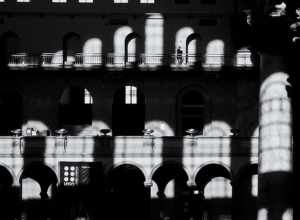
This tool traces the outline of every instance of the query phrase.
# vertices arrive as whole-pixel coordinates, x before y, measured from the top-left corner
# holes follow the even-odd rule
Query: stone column
[[[289,220],[293,219],[292,212],[292,131],[291,104],[285,88],[287,83],[286,81],[289,71],[285,56],[288,52],[288,26],[284,17],[277,16],[275,17],[271,14],[264,17],[260,22],[256,38],[259,42],[260,58],[260,81],[259,104],[259,141],[258,194],[258,211],[257,220]]]

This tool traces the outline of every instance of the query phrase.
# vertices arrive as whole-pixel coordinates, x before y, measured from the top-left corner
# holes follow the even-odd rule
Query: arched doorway
[[[178,117],[177,124],[178,135],[184,135],[186,130],[192,128],[198,130],[201,135],[203,131],[204,121],[205,111],[204,113],[205,107],[205,101],[203,96],[199,90],[195,88],[189,88],[184,91],[178,95],[178,101],[177,99],[178,109],[178,114],[177,112]]]
[[[108,176],[109,184],[109,190],[110,194],[109,199],[110,207],[111,219],[116,220],[122,219],[127,220],[138,220],[147,218],[149,214],[148,212],[149,206],[149,193],[148,189],[144,185],[145,177],[142,171],[137,167],[133,165],[129,164],[123,164],[115,168],[110,171]]]
[[[125,62],[128,63],[134,63],[138,62],[138,53],[141,46],[141,41],[140,43],[141,36],[138,34],[133,32],[133,33],[128,34],[125,39]]]
[[[112,123],[113,135],[141,135],[144,129],[145,113],[145,107],[144,96],[138,87],[128,84],[123,87],[116,92],[114,96],[112,111]]]
[[[153,173],[152,180],[156,183],[157,187],[157,191],[156,193],[158,197],[157,200],[152,200],[152,206],[156,206],[158,210],[154,210],[155,218],[160,219],[174,219],[176,220],[189,219],[190,215],[189,193],[189,189],[187,185],[188,176],[181,164],[175,163],[166,163],[160,167]]]
[[[76,33],[72,32],[70,32],[63,37],[63,65],[67,67],[70,66],[72,66],[75,62],[75,58],[77,53],[81,53],[81,48],[82,48],[80,36]]]
[[[5,67],[8,65],[11,55],[16,54],[21,52],[20,50],[21,48],[19,36],[16,33],[12,32],[5,32],[0,38],[0,67],[4,68]]]
[[[186,40],[186,63],[189,63],[194,64],[201,61],[199,53],[199,45],[201,37],[200,36],[198,33],[193,33],[189,35]]]
[[[198,191],[197,194],[198,199],[195,199],[194,208],[194,214],[196,219],[201,219],[203,218],[208,220],[217,219],[232,219],[232,199],[231,174],[229,170],[223,166],[218,164],[208,164],[199,170],[195,177],[196,186]]]
[[[11,135],[12,133],[11,131],[15,129],[20,129],[22,125],[22,98],[17,92],[9,91],[0,91],[0,135]]]
[[[91,125],[92,123],[92,109],[93,99],[90,93],[87,89],[77,86],[72,86],[66,89],[65,89],[61,97],[59,105],[59,125],[60,127],[64,127],[70,125],[79,125],[84,126]]]

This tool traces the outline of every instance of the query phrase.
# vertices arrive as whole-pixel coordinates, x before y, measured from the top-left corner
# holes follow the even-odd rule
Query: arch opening
[[[199,54],[199,45],[201,38],[200,34],[196,33],[191,33],[186,39],[186,63],[195,64],[196,64],[199,62],[201,62],[201,57]]]
[[[50,186],[56,186],[58,179],[54,171],[46,165],[38,162],[32,162],[24,167],[24,168],[19,180],[20,181],[22,193],[22,197],[25,196],[29,199],[32,195],[34,199],[39,194],[41,199],[46,199],[50,197],[52,193],[51,190],[52,190]],[[39,188],[40,192],[37,191]],[[38,185],[35,184],[37,183]],[[49,191],[50,188],[50,193]]]
[[[113,219],[124,219],[128,220],[132,219],[136,220],[144,218],[147,213],[148,204],[150,197],[149,189],[144,186],[145,177],[142,171],[137,167],[133,165],[129,164],[123,164],[109,171],[109,175],[110,193],[109,200]]]
[[[93,116],[92,112],[93,98],[89,91],[85,88],[77,86],[71,86],[63,91],[59,104],[59,126],[61,127],[78,125],[79,126],[88,126],[92,124],[92,120]],[[73,110],[76,109],[76,111]]]
[[[144,129],[145,117],[145,99],[143,94],[138,87],[128,84],[121,88],[115,93],[113,102],[112,111],[112,123],[113,135],[142,135]]]
[[[138,62],[138,50],[140,49],[141,45],[141,36],[138,34],[134,32],[129,34],[128,34],[125,39],[125,62],[128,63],[134,63]]]
[[[157,195],[161,205],[155,213],[159,213],[159,216],[163,218],[182,219],[190,215],[188,210],[189,206],[189,188],[187,184],[189,179],[188,175],[184,169],[181,164],[175,163],[166,163],[161,166],[155,170],[152,176],[152,180],[156,183],[157,187]]]

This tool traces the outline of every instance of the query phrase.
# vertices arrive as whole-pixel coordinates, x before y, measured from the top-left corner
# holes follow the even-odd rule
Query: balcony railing
[[[224,65],[236,67],[250,68],[254,66],[251,59],[251,54],[247,53],[239,54],[235,56],[231,56],[220,54],[208,54],[204,56],[193,54],[183,55],[179,57],[175,54],[164,55],[162,54],[142,54],[138,55],[132,54],[127,55],[110,53],[106,54],[99,54],[95,53],[91,54],[85,54],[79,53],[72,56],[64,57],[62,53],[44,53],[41,55],[31,55],[24,53],[10,55],[8,66],[11,68],[33,68],[37,67],[48,68],[76,68],[80,69],[97,68],[104,66],[114,68],[131,68],[129,67],[147,68],[163,66],[169,66],[173,68],[180,68],[178,69],[191,68],[218,69],[224,66]]]

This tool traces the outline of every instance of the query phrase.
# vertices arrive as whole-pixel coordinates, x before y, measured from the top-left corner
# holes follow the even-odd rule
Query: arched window
[[[179,114],[178,125],[179,125],[178,132],[179,130],[179,135],[184,135],[186,130],[192,128],[197,130],[201,133],[203,132],[204,120],[204,99],[202,95],[198,90],[194,89],[190,89],[190,90],[185,92],[179,99],[178,114]]]
[[[186,62],[189,63],[194,63],[200,61],[199,50],[198,52],[199,47],[198,45],[200,41],[200,35],[196,33],[193,33],[189,35],[186,40]]]
[[[22,125],[22,98],[18,93],[14,92],[0,92],[0,135],[12,135],[11,131],[15,129],[20,129]]]
[[[114,51],[113,64],[116,65],[123,65],[125,62],[125,51],[129,49],[127,48],[126,50],[127,45],[125,45],[125,40],[133,31],[131,27],[127,26],[122,26],[115,31],[114,36]],[[136,46],[133,41],[130,47],[130,51],[136,51]]]
[[[63,93],[60,100],[59,113],[59,124],[60,126],[67,125],[90,125],[92,122],[92,109],[93,99],[91,95],[87,89],[79,87],[73,86],[74,87],[67,88]]]
[[[102,41],[98,38],[90,38],[84,43],[83,50],[83,57],[82,61],[83,65],[88,67],[91,66],[100,65],[102,62]]]
[[[206,65],[210,67],[221,67],[224,63],[224,43],[222,40],[216,39],[211,41],[207,44],[206,51]]]
[[[247,48],[242,48],[238,50],[236,54],[236,66],[239,67],[249,67],[253,66],[251,58],[251,51]]]
[[[113,135],[141,135],[143,130],[144,130],[145,112],[144,96],[143,95],[138,88],[132,85],[127,85],[117,91],[114,96],[112,121],[113,127]]]
[[[176,34],[175,45],[175,54],[177,50],[180,46],[181,49],[184,53],[185,57],[187,56],[188,48],[189,46],[191,52],[192,51],[196,51],[196,44],[189,44],[191,43],[187,41],[188,37],[194,33],[194,32],[193,28],[189,27],[182,27],[182,28],[178,30]],[[185,64],[186,62],[186,58],[184,62]]]

